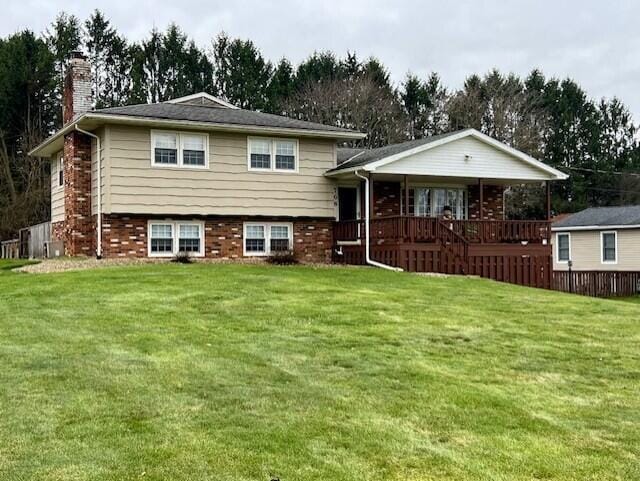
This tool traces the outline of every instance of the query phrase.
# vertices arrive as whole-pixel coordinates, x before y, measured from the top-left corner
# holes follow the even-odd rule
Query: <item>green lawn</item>
[[[318,480],[640,480],[640,303],[592,299],[466,278],[430,278],[363,268],[324,268],[233,265],[151,265],[40,275],[13,273],[0,265],[0,480],[265,480],[278,476],[283,481]]]

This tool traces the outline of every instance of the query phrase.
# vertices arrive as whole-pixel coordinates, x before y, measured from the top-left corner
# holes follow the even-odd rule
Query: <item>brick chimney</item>
[[[63,124],[66,124],[76,118],[81,114],[90,110],[92,106],[91,81],[91,68],[89,63],[81,52],[73,52],[64,78],[63,95]]]
[[[66,255],[92,255],[95,250],[96,235],[95,230],[95,220],[91,209],[92,139],[88,136],[75,130],[65,135],[63,151],[65,219],[64,223],[63,234]],[[91,87],[91,68],[85,57],[80,52],[73,52],[64,80],[63,101],[63,123],[66,124],[76,119],[83,113],[90,110],[92,102]]]

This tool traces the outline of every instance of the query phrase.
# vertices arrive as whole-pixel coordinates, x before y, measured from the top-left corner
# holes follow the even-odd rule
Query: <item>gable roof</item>
[[[629,205],[631,206],[607,207],[597,207],[589,208],[564,218],[556,222],[552,226],[553,230],[597,230],[600,228],[609,228],[613,227],[622,228],[640,228],[640,205]]]
[[[352,140],[364,138],[366,134],[343,128],[271,114],[241,109],[207,94],[196,94],[161,103],[132,105],[128,106],[107,108],[85,112],[29,152],[29,155],[48,156],[62,148],[62,137],[80,125],[89,130],[106,123],[112,123],[149,126],[154,128],[216,130],[245,132],[257,135],[293,135]]]
[[[355,153],[327,173],[329,175],[359,170],[374,171],[379,167],[386,165],[400,159],[467,137],[472,137],[514,157],[519,160],[546,173],[554,179],[567,179],[568,175],[545,164],[522,152],[508,146],[474,129],[462,130],[386,146],[380,148],[364,150]],[[349,154],[345,152],[343,157]]]

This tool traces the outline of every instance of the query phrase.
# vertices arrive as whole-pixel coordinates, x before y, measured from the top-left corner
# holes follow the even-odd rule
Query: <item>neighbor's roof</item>
[[[640,228],[640,205],[630,205],[632,206],[609,207],[595,207],[587,209],[571,215],[556,222],[552,226],[553,230],[597,230],[601,228]]]
[[[260,135],[294,135],[349,140],[364,138],[366,134],[338,127],[300,120],[272,114],[240,109],[228,103],[204,93],[201,93],[161,103],[132,105],[95,110],[83,113],[31,151],[28,155],[49,156],[62,148],[62,137],[77,127],[92,131],[104,123],[111,123],[135,125],[144,125],[156,128],[169,128],[238,131]]]
[[[338,165],[326,173],[330,176],[358,170],[374,171],[378,168],[395,161],[466,137],[472,137],[512,156],[544,172],[550,176],[550,180],[560,180],[568,178],[568,175],[553,168],[539,161],[528,155],[494,139],[474,129],[470,128],[461,130],[395,144],[373,149],[338,149]]]

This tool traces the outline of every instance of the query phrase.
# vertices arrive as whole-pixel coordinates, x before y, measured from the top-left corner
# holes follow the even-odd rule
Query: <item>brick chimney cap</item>
[[[79,59],[84,60],[88,59],[86,57],[82,51],[75,51],[71,52],[71,59]]]

